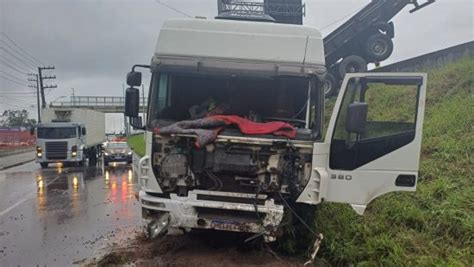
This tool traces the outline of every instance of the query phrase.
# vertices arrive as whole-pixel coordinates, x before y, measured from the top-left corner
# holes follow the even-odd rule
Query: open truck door
[[[315,143],[313,157],[313,170],[312,179],[297,201],[299,202],[315,204],[323,201],[345,203],[351,204],[357,213],[362,214],[369,203],[378,196],[395,191],[416,191],[422,136],[422,129],[424,116],[427,75],[412,73],[358,73],[346,75],[344,80],[331,117],[324,143]]]

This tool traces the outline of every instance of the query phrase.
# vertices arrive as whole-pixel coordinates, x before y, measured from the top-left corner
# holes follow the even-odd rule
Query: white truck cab
[[[63,122],[56,122],[54,123],[46,123],[38,124],[36,128],[36,162],[40,164],[42,168],[48,167],[49,163],[63,162],[78,163],[82,164],[84,162],[85,156],[80,148],[83,146],[86,133],[86,127],[82,124]]]
[[[345,77],[327,129],[324,122],[325,103],[323,85],[326,72],[322,37],[319,31],[310,27],[257,22],[192,19],[166,21],[160,32],[157,47],[150,65],[135,65],[127,76],[126,115],[130,117],[131,124],[146,131],[146,155],[139,161],[140,201],[143,217],[149,236],[193,229],[209,229],[263,234],[266,241],[274,241],[278,235],[277,229],[288,209],[288,203],[316,205],[324,201],[349,203],[360,215],[374,198],[391,191],[415,191],[420,151],[427,75],[412,73],[372,73],[350,74]],[[205,127],[187,132],[161,134],[160,130],[171,125],[184,125],[217,112],[248,119],[256,123],[283,122],[291,125],[297,133],[293,138],[272,134],[251,135],[242,133],[237,127],[225,127],[212,142],[203,146],[195,146],[198,135]],[[141,75],[135,68],[149,68],[152,74],[146,123],[144,127],[138,115],[139,91],[134,86],[141,86]]]
[[[36,125],[34,133],[36,136],[36,162],[40,164],[42,168],[47,168],[49,164],[56,163],[82,165],[89,159],[89,165],[96,165],[97,161],[97,155],[101,150],[101,144],[105,139],[105,115],[102,113],[84,109],[43,109],[42,114],[43,122]]]

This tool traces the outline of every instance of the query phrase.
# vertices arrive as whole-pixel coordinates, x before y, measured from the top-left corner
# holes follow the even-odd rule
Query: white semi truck
[[[35,127],[36,143],[36,162],[40,164],[42,168],[47,168],[50,163],[58,163],[79,165],[83,166],[88,158],[89,166],[97,165],[97,157],[101,150],[101,145],[105,140],[105,114],[91,110],[85,109],[54,108],[42,109],[42,122]]]
[[[135,65],[127,76],[126,106],[125,113],[134,127],[145,130],[146,142],[146,155],[139,161],[140,201],[144,223],[150,238],[165,233],[185,232],[194,229],[208,229],[254,233],[263,236],[265,241],[274,241],[279,235],[278,227],[287,223],[283,221],[284,213],[298,218],[298,206],[317,205],[324,201],[350,204],[357,213],[363,214],[368,204],[377,197],[393,191],[415,191],[417,182],[427,79],[426,73],[359,73],[346,75],[336,101],[327,128],[324,122],[325,104],[323,86],[326,70],[323,39],[319,31],[311,27],[258,22],[198,19],[167,20],[160,31],[157,46],[150,65]],[[247,126],[268,129],[268,122],[288,123],[297,132],[291,137],[274,134],[246,134],[243,129],[220,124],[219,133],[212,142],[196,145],[212,125],[203,125],[197,118],[212,119],[215,114],[248,119]],[[147,68],[152,72],[146,123],[138,117],[139,91],[136,87],[141,86],[141,74],[136,68]]]

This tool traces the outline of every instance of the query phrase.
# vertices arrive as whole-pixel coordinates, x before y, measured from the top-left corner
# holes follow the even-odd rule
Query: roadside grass
[[[391,193],[378,198],[369,205],[364,216],[358,216],[348,205],[331,203],[325,203],[319,206],[316,219],[316,231],[323,233],[325,237],[319,256],[332,265],[385,266],[474,266],[474,77],[474,59],[466,59],[440,69],[429,72],[425,119],[419,181],[416,193]]]
[[[128,137],[128,141],[127,141],[131,149],[141,157],[145,155],[145,146],[144,135],[142,134],[138,134],[136,135],[132,135]]]

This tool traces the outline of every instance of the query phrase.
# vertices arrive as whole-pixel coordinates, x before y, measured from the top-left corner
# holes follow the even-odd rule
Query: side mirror
[[[127,88],[126,90],[125,103],[125,115],[132,118],[134,117],[138,117],[139,112],[139,108],[140,98],[139,89],[133,88]]]
[[[141,86],[142,82],[142,74],[143,73],[139,72],[132,71],[127,74],[127,84],[132,87],[137,86]]]
[[[143,130],[144,128],[142,122],[142,118],[141,116],[139,117],[130,117],[130,124],[133,128],[137,129],[141,129]]]
[[[349,104],[347,111],[346,122],[346,131],[350,133],[354,133],[361,134],[365,132],[366,128],[367,120],[368,106],[366,102],[362,102],[358,103],[353,103]]]
[[[82,135],[86,135],[86,128],[84,127],[82,127],[81,132]]]
[[[35,133],[35,128],[34,127],[30,127],[29,129],[30,135],[34,135]]]

